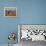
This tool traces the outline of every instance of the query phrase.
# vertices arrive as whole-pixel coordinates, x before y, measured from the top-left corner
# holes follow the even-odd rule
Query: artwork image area
[[[16,8],[14,7],[6,7],[4,10],[4,15],[7,16],[16,16]]]
[[[23,39],[27,40],[38,41],[46,41],[46,25],[20,25],[20,35],[21,41]]]

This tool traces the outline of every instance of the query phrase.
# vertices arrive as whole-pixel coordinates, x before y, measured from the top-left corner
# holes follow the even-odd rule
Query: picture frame
[[[15,7],[4,7],[4,16],[7,16],[12,17],[10,16],[14,17],[12,16],[17,16],[17,8]]]

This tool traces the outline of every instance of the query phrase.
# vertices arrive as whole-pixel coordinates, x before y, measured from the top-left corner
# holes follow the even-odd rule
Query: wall
[[[9,7],[9,6],[13,7],[17,7],[16,4],[16,0],[0,0],[0,44],[7,44],[9,42],[8,39],[8,34],[11,32],[16,32],[16,34],[18,34],[17,27],[18,22],[19,24],[19,16],[18,15],[15,17],[5,17],[4,14],[4,7]],[[17,42],[18,37],[15,42],[17,43],[18,41]],[[17,14],[18,14],[18,13],[17,12]]]
[[[23,0],[19,1],[20,5],[19,3],[21,10],[21,24],[46,24],[46,0],[24,0],[22,1]],[[21,2],[21,3],[20,4],[20,2]]]
[[[0,6],[1,4],[0,9],[0,26],[1,24],[0,29],[0,43],[7,43],[8,41],[7,37],[10,31],[11,33],[11,31],[14,32],[12,31],[17,32],[17,24],[46,24],[46,0],[0,0]],[[4,14],[4,7],[6,6],[13,6],[17,7],[17,16],[15,17],[5,17]],[[13,29],[13,27],[14,27],[14,28]]]

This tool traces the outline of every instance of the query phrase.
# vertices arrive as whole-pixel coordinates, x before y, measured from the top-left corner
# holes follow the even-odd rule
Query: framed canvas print
[[[4,16],[16,16],[17,14],[17,8],[15,7],[4,7]]]
[[[19,38],[21,42],[21,40],[25,40],[38,41],[46,41],[46,25],[38,25],[34,24],[36,25],[30,24],[23,24],[21,25],[22,24],[18,25],[18,29],[20,33],[20,38]]]

